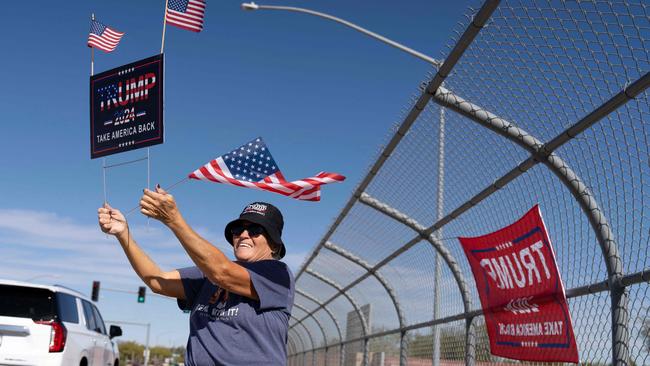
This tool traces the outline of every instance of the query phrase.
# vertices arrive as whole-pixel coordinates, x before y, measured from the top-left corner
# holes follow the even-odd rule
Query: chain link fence
[[[289,365],[492,365],[515,362],[491,355],[484,321],[473,277],[457,237],[483,235],[512,223],[536,203],[541,207],[567,294],[581,364],[650,365],[650,256],[648,252],[650,241],[650,105],[646,89],[650,84],[650,18],[646,1],[487,1],[477,10],[468,9],[466,22],[458,26],[440,67],[428,75],[368,173],[337,218],[296,275],[295,305],[289,327]]]

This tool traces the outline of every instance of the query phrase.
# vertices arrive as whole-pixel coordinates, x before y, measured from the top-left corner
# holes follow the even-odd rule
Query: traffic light
[[[144,286],[140,286],[138,292],[138,300],[137,298],[138,303],[144,303],[145,301],[145,297],[146,289]]]
[[[98,301],[100,286],[100,282],[98,281],[93,281],[92,286],[92,290],[91,297],[92,301],[96,302]]]

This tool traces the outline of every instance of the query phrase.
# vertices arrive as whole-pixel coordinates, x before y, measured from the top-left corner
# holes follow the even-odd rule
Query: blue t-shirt
[[[190,321],[190,332],[186,351],[185,364],[192,366],[219,365],[286,365],[287,361],[286,349],[288,326],[294,295],[294,277],[285,263],[275,260],[262,261],[237,263],[248,270],[253,285],[259,297],[259,301],[225,291],[210,282],[197,267],[179,269],[185,293],[186,301],[178,300],[179,307],[184,310],[191,310]]]

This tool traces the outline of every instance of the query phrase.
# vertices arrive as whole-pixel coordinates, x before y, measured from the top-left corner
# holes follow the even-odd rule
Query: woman
[[[163,223],[173,232],[196,266],[165,272],[160,269],[137,244],[132,237],[124,216],[107,204],[98,209],[98,220],[102,231],[116,237],[135,271],[150,289],[156,293],[177,298],[180,309],[191,310],[190,330],[185,359],[186,365],[287,365],[286,348],[288,325],[294,294],[294,282],[292,274],[286,265],[279,261],[285,254],[286,250],[281,238],[283,223],[282,213],[275,207],[265,202],[257,202],[247,205],[238,218],[225,226],[225,238],[233,247],[236,262],[230,261],[221,251],[197,234],[185,221],[179,211],[172,195],[157,186],[155,192],[145,189],[140,204],[142,213]]]

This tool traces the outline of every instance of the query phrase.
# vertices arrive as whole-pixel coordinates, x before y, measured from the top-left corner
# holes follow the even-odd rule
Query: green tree
[[[172,350],[170,348],[158,346],[155,346],[150,348],[150,359],[158,361],[162,361],[167,358],[171,358],[172,354]]]
[[[175,361],[180,363],[184,363],[185,347],[181,346],[177,346],[179,347],[174,347],[171,349],[173,355],[177,355],[174,358]]]
[[[381,337],[371,338],[369,341],[369,352],[384,352],[387,354],[395,354],[399,355],[400,343],[400,333],[394,333]],[[386,328],[381,327],[377,328],[373,328],[372,332],[375,333],[383,332]]]
[[[465,359],[465,326],[440,326],[440,357],[444,360],[459,360],[461,361]],[[433,347],[433,333],[417,335],[410,340],[408,353],[409,357],[426,358],[432,357]],[[495,360],[494,356],[490,355],[489,340],[484,322],[475,322],[476,346],[475,351],[476,360],[489,362]]]
[[[185,349],[183,346],[175,347],[168,347],[156,346],[150,348],[150,360],[152,365],[161,365],[165,359],[171,358],[173,364],[184,363],[184,357]],[[125,365],[128,363],[144,364],[144,346],[136,342],[130,341],[118,342],[120,353],[120,364]]]
[[[446,360],[464,360],[465,345],[465,332],[463,327],[444,327],[440,329],[440,358]],[[426,334],[416,335],[409,343],[409,350],[408,354],[410,357],[425,358],[432,357],[433,349],[433,334],[431,333]]]
[[[123,341],[118,343],[120,354],[120,364],[125,366],[127,362],[134,362],[143,363],[144,359],[143,353],[145,347],[133,341]]]
[[[486,325],[484,320],[474,322],[474,326],[476,330],[476,344],[475,353],[476,361],[493,362],[500,360],[492,355],[490,351],[490,343]]]

